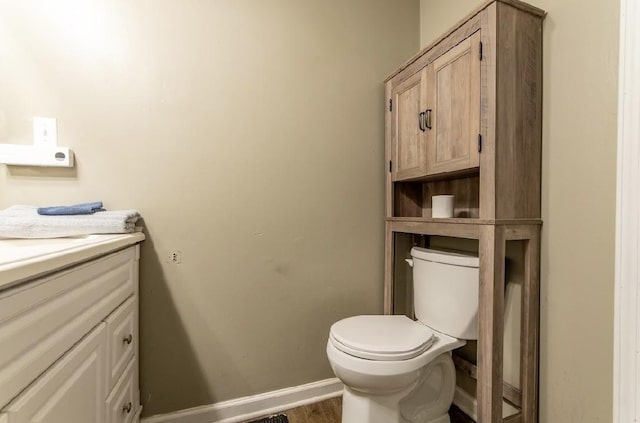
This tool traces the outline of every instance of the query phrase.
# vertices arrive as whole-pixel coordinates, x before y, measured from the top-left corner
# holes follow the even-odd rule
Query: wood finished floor
[[[341,423],[341,397],[331,399],[284,411],[282,414],[286,414],[290,423]],[[451,423],[476,423],[456,407],[452,406],[449,413],[451,419]]]

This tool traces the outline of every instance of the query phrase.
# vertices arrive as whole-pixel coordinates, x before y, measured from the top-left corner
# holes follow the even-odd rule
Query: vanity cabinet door
[[[479,163],[480,103],[480,30],[439,57],[427,67],[427,123],[429,128],[427,132],[427,167],[429,175],[463,170],[478,167]]]
[[[392,156],[390,165],[393,181],[409,180],[425,176],[427,169],[427,157],[423,107],[426,93],[425,80],[427,70],[422,70],[404,80],[392,89]]]
[[[106,386],[106,371],[105,360],[106,346],[105,323],[101,323],[14,400],[10,404],[5,410],[8,418],[8,423],[63,423],[78,422],[105,423],[105,409],[104,402]]]

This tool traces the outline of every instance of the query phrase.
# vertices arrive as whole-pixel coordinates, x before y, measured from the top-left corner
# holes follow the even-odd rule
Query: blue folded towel
[[[85,203],[68,206],[64,206],[42,207],[37,209],[38,214],[43,215],[83,215],[92,214],[98,211],[104,211],[102,201],[97,202]]]

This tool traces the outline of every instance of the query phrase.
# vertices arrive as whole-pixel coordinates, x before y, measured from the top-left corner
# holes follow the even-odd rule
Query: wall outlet
[[[175,251],[171,251],[169,255],[169,262],[173,264],[180,264],[182,259],[182,254],[180,250],[173,250]]]
[[[45,117],[33,117],[33,144],[37,147],[57,147],[57,122],[55,118]]]

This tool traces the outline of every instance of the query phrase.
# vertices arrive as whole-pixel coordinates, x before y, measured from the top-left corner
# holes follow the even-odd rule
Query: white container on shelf
[[[432,197],[432,218],[450,218],[454,217],[454,203],[455,195],[437,195]]]

